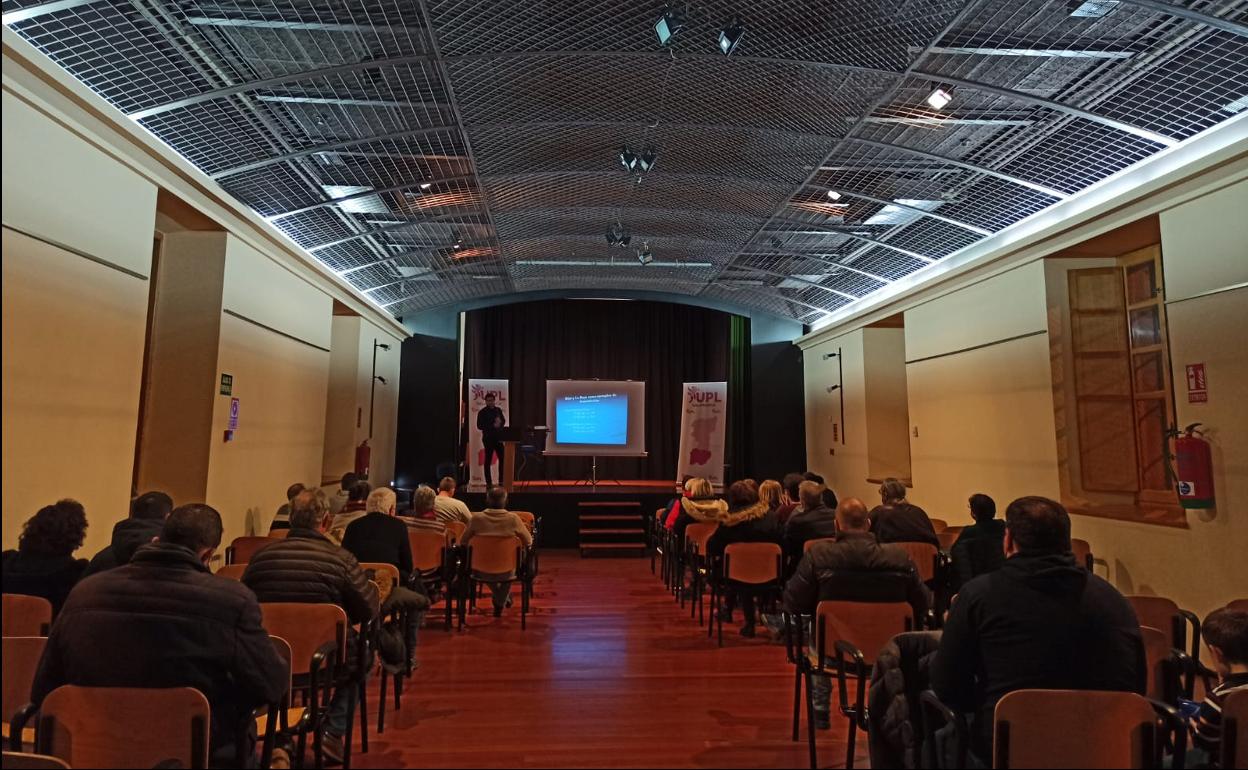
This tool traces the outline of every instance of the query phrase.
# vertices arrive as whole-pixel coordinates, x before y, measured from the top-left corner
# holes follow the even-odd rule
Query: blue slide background
[[[622,446],[627,444],[628,420],[628,394],[616,394],[607,396],[571,396],[558,399],[555,405],[556,412],[555,439],[556,444],[569,444]]]

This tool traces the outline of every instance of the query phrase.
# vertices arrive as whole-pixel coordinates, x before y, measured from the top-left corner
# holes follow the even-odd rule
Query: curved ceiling
[[[609,0],[363,0],[3,0],[5,23],[397,316],[502,293],[556,289],[660,291],[740,304],[810,323],[1248,108],[1248,0],[739,0],[673,4],[686,20],[665,48],[655,34],[662,3]],[[719,52],[720,32],[735,25],[744,33],[730,57]],[[650,170],[626,169],[619,156],[625,146],[637,159],[654,152]],[[632,237],[628,247],[608,245],[612,225]],[[950,98],[940,109],[927,101],[938,87]]]

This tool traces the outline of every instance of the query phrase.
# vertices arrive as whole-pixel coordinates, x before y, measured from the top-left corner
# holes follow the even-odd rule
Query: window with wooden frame
[[[1068,275],[1080,484],[1090,504],[1076,508],[1074,512],[1175,526],[1187,526],[1176,496],[1170,465],[1169,433],[1175,421],[1162,281],[1160,246],[1154,245],[1118,257],[1116,266],[1071,270]]]

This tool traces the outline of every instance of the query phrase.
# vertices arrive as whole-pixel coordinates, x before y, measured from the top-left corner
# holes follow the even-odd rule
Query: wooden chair
[[[225,564],[239,564],[248,563],[256,553],[269,545],[278,542],[279,538],[268,536],[246,536],[235,538],[225,552]]]
[[[279,539],[283,539],[287,537],[290,531],[290,528],[280,528],[278,529],[270,529],[268,536],[270,538]]]
[[[940,557],[939,549],[930,543],[912,542],[899,542],[891,544],[900,547],[906,551],[916,568],[920,578],[924,583],[931,584],[936,579],[938,561]]]
[[[649,537],[650,567],[652,574],[656,574],[656,558],[661,566],[664,554],[662,546],[662,534],[665,529],[664,515],[666,508],[657,508],[648,528]]]
[[[0,760],[0,767],[15,770],[59,770],[63,768],[67,770],[70,766],[64,761],[56,757],[46,755],[18,752],[4,751],[2,760]]]
[[[1079,565],[1084,567],[1089,572],[1093,572],[1094,556],[1090,544],[1085,540],[1072,538],[1071,544],[1073,552]]]
[[[306,746],[306,737],[310,732],[313,736],[313,748],[318,769],[323,763],[322,739],[324,732],[324,717],[340,672],[346,662],[346,639],[348,620],[344,609],[332,604],[280,603],[260,603],[263,625],[271,636],[280,637],[289,648],[292,692],[299,693],[305,705],[296,710],[289,699],[281,716],[282,729],[297,737],[296,756],[302,757]],[[344,739],[344,766],[349,766],[353,717],[348,715],[348,734]]]
[[[1194,613],[1182,609],[1174,602],[1168,598],[1152,596],[1130,595],[1125,597],[1130,602],[1136,613],[1140,625],[1160,629],[1168,635],[1171,647],[1184,652],[1194,661],[1199,662],[1200,643],[1201,637],[1199,620]],[[1192,631],[1189,637],[1188,630],[1189,625]]]
[[[74,767],[148,768],[173,759],[189,768],[207,768],[209,755],[210,710],[206,696],[192,688],[164,688],[85,687],[66,685],[54,690],[43,700],[38,717],[37,752],[58,757]]]
[[[393,590],[400,582],[400,575],[397,567],[388,563],[360,562],[360,567],[377,585],[379,593],[379,600],[383,605]]]
[[[452,623],[452,602],[450,593],[453,571],[453,560],[451,556],[451,548],[446,534],[429,531],[409,530],[408,535],[413,558],[414,579],[421,580],[427,591],[431,590],[443,593],[445,608],[445,630],[450,631]]]
[[[1153,627],[1142,626],[1141,631],[1146,654],[1147,680],[1146,694],[1148,698],[1166,703],[1172,703],[1181,694],[1177,674],[1178,669],[1169,633]]]
[[[678,562],[681,566],[679,575],[676,581],[676,591],[682,607],[685,594],[683,587],[684,565],[689,567],[691,579],[690,588],[694,599],[690,604],[690,617],[693,618],[696,609],[699,626],[704,622],[704,595],[710,567],[706,557],[707,544],[719,527],[717,523],[696,522],[688,524],[685,534],[685,551],[683,557]]]
[[[475,594],[478,583],[490,585],[502,582],[520,581],[522,587],[521,598],[522,630],[527,629],[527,614],[531,584],[526,577],[525,550],[519,538],[513,536],[483,535],[475,537],[466,548],[465,568],[462,582],[464,590],[460,593],[459,628],[463,629],[469,601],[475,606]],[[501,574],[512,575],[505,580],[484,577]]]
[[[3,738],[13,751],[20,751],[34,744],[34,727],[10,733],[10,721],[23,725],[34,709],[28,706],[36,671],[48,639],[42,636],[18,637],[7,637],[3,637],[2,659],[3,668],[2,701]]]
[[[725,548],[719,578],[712,581],[711,610],[716,622],[718,646],[723,647],[723,611],[719,601],[731,587],[746,588],[752,591],[773,592],[777,594],[783,590],[783,555],[781,547],[775,543],[763,542],[732,543]],[[753,601],[753,597],[747,597],[744,601]],[[708,637],[712,630],[708,624]]]
[[[226,564],[221,566],[214,574],[217,576],[236,581],[241,581],[242,577],[245,572],[248,565],[247,563],[240,563],[238,564]]]
[[[2,597],[2,618],[0,622],[4,637],[47,636],[52,620],[52,605],[48,600],[41,597],[5,593]]]
[[[532,512],[524,511],[511,510],[512,513],[519,517],[526,526],[530,533],[533,534],[536,526],[536,517]]]
[[[942,532],[947,530],[949,526],[946,520],[935,518],[931,518],[930,521],[936,534],[940,534]]]
[[[448,541],[452,546],[456,545],[460,542],[467,527],[466,523],[458,520],[446,521],[446,536]]]
[[[1248,691],[1238,691],[1230,694],[1224,699],[1222,706],[1222,731],[1220,768],[1241,768],[1248,767]]]
[[[948,529],[944,531],[937,533],[937,537],[940,544],[940,550],[948,554],[961,534],[960,530],[955,531]]]
[[[1148,700],[1134,693],[1061,690],[1021,690],[1007,694],[997,703],[994,719],[994,768],[1144,768],[1160,766],[1157,714]],[[1179,740],[1185,748],[1185,736]]]

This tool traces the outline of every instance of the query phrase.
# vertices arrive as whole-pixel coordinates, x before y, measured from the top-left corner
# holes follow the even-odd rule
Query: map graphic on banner
[[[727,382],[713,382],[709,383],[684,383],[681,416],[680,446],[676,479],[686,476],[705,477],[718,489],[723,487],[724,449],[727,413]]]
[[[509,401],[509,379],[470,379],[468,390],[468,431],[469,437],[466,461],[469,469],[469,479],[468,490],[472,492],[485,492],[484,457],[484,449],[481,431],[476,428],[478,412],[485,407],[485,396],[491,394],[496,397],[496,406],[501,409],[508,424],[510,424]],[[495,457],[491,469],[491,475],[497,484],[501,480],[500,471],[501,457]]]

